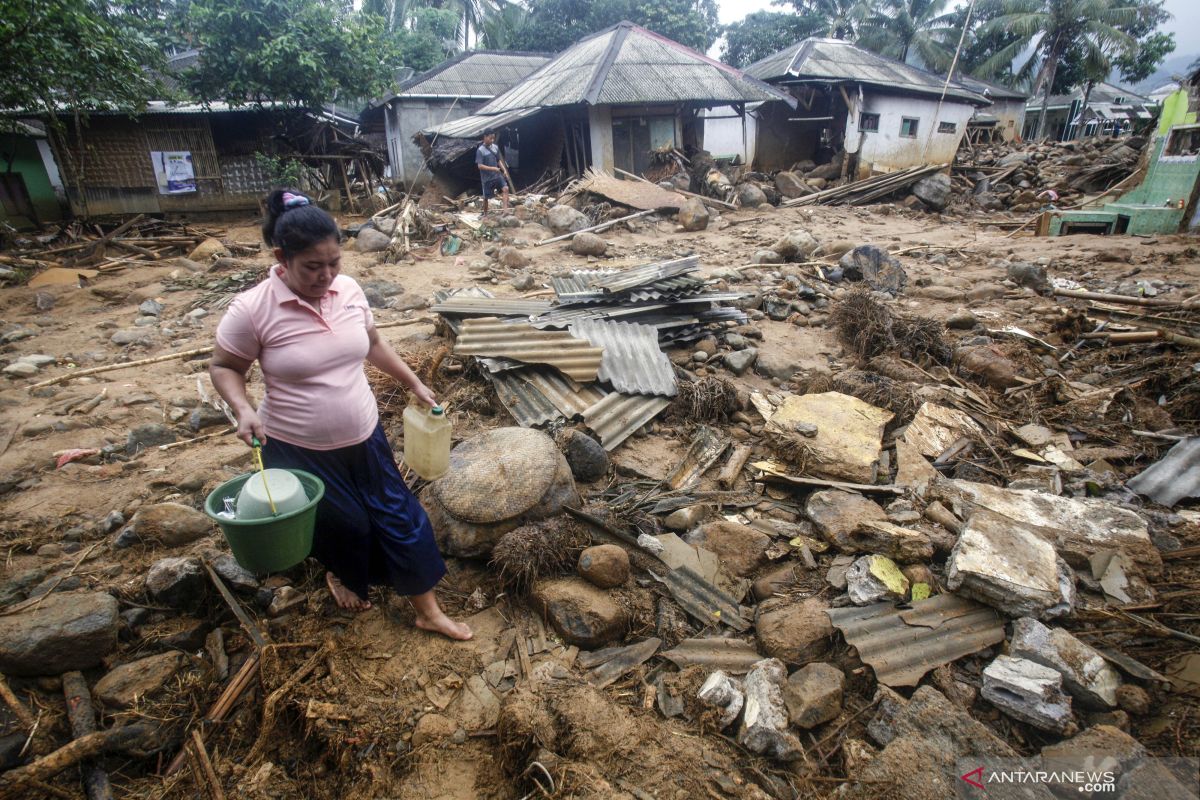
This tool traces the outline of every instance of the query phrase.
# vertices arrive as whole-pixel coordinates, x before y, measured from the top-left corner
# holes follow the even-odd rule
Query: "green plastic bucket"
[[[247,570],[256,573],[276,572],[295,566],[308,556],[312,548],[317,506],[324,494],[325,488],[322,480],[316,476],[298,469],[287,470],[298,478],[308,498],[308,503],[300,509],[274,517],[252,520],[225,519],[217,515],[224,510],[224,498],[237,497],[243,485],[254,473],[243,474],[217,487],[207,498],[204,505],[204,512],[219,525],[238,563]]]

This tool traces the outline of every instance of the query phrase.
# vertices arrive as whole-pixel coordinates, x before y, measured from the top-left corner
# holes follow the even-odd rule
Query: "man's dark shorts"
[[[490,199],[509,187],[506,180],[503,176],[498,176],[482,182],[482,194],[484,199]]]

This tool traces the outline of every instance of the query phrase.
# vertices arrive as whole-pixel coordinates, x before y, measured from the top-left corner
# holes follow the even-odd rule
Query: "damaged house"
[[[417,185],[428,180],[424,156],[412,138],[422,130],[469,116],[494,97],[506,91],[550,60],[551,54],[479,50],[460,54],[425,72],[413,76],[397,85],[393,93],[369,105],[359,117],[365,127],[378,127],[381,121],[386,133],[386,142],[391,178],[403,183]]]
[[[1200,98],[1200,68],[1193,71],[1183,87],[1164,100],[1158,124],[1148,147],[1148,163],[1140,183],[1110,203],[1102,196],[1089,206],[1077,210],[1047,211],[1039,219],[1038,234],[1045,235],[1092,234],[1109,235],[1123,234],[1148,236],[1200,230]]]
[[[959,83],[868,51],[842,40],[810,37],[749,66],[746,73],[789,92],[798,107],[766,102],[757,112],[756,167],[762,171],[784,170],[804,161],[832,165],[828,178],[848,177],[861,178],[924,164],[951,163],[975,110],[992,105],[990,100]]]
[[[1068,141],[1085,136],[1108,135],[1114,136],[1129,135],[1138,125],[1150,122],[1157,107],[1155,101],[1113,84],[1101,82],[1095,84],[1089,94],[1084,86],[1077,87],[1069,94],[1051,95],[1046,103],[1046,123],[1044,135],[1053,140]],[[1023,138],[1030,140],[1036,138],[1044,100],[1042,97],[1031,97],[1027,105]]]
[[[548,172],[582,173],[591,168],[608,172],[618,169],[641,174],[650,166],[653,150],[704,148],[704,128],[700,114],[706,108],[729,105],[741,116],[747,103],[779,99],[781,107],[794,103],[788,95],[738,70],[625,20],[580,41],[468,117],[425,128],[416,137],[437,177],[463,184],[479,181],[472,155],[484,130],[496,129],[518,187],[530,185]]]
[[[1028,95],[1021,91],[961,74],[955,79],[968,89],[991,101],[991,106],[977,108],[967,127],[966,136],[969,143],[973,145],[985,144],[999,141],[1011,142],[1019,138],[1024,128]]]

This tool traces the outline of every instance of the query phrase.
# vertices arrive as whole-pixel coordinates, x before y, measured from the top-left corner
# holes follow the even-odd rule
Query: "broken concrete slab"
[[[877,407],[851,396],[835,392],[802,395],[789,395],[769,418],[766,429],[784,433],[795,430],[798,424],[817,425],[817,435],[806,442],[811,452],[810,473],[819,476],[870,484],[876,481],[883,432],[886,425],[895,415],[891,412]]]
[[[1072,572],[1050,544],[1011,519],[985,510],[979,510],[970,517],[950,555],[947,572],[947,585],[950,590],[991,605],[1011,617],[1029,616],[1044,619],[1070,614],[1075,596]]]
[[[910,583],[893,560],[881,555],[870,555],[858,558],[846,573],[848,595],[855,605],[866,605],[887,600],[894,601],[904,600],[907,596]]]
[[[738,736],[738,741],[742,746],[755,753],[770,756],[780,760],[793,760],[803,757],[804,750],[798,739],[788,731],[788,714],[783,694],[787,678],[786,668],[780,660],[772,658],[760,661],[748,673],[744,681],[745,701],[742,724]]]
[[[845,682],[845,675],[841,669],[829,663],[818,662],[807,665],[789,676],[783,693],[791,724],[807,730],[835,719],[841,713]]]
[[[1117,690],[1121,684],[1120,675],[1103,657],[1100,653],[1062,628],[1050,628],[1031,618],[1022,618],[1015,621],[1009,649],[1012,656],[1030,660],[1055,670],[1062,675],[1064,686],[1081,705],[1094,709],[1111,709],[1117,706]]]
[[[1147,575],[1156,576],[1162,572],[1161,554],[1150,539],[1147,523],[1138,514],[1101,500],[1063,497],[1036,491],[1007,489],[973,482],[941,480],[930,486],[931,494],[953,509],[961,517],[969,516],[976,508],[983,508],[1017,522],[1025,529],[1052,544],[1068,563],[1081,569],[1088,569],[1090,557],[1099,551],[1116,551],[1124,553]]]
[[[878,711],[867,727],[867,732],[883,749],[854,774],[863,783],[847,785],[849,797],[885,796],[890,800],[950,800],[959,796],[956,786],[962,784],[958,762],[963,759],[998,758],[1018,758],[1019,754],[990,730],[931,686],[919,686],[909,701],[888,687],[879,687],[874,698]],[[1052,800],[1053,796],[1047,789],[1027,795],[1034,800]]]
[[[1067,736],[1077,730],[1071,711],[1071,700],[1062,687],[1062,676],[1055,670],[1030,660],[1000,655],[983,671],[982,697],[1008,715],[1043,730]]]
[[[919,451],[915,446],[899,438],[896,442],[896,451],[897,471],[895,479],[896,485],[911,488],[919,496],[923,496],[929,485],[940,477],[940,473],[933,466]]]
[[[1063,773],[1086,772],[1112,772],[1118,779],[1150,754],[1143,745],[1127,733],[1110,725],[1096,725],[1067,740],[1043,747],[1041,753],[1042,767],[1048,771]],[[1085,790],[1072,783],[1057,784],[1066,791],[1075,794]],[[1159,795],[1164,800],[1173,795]]]
[[[970,416],[958,410],[928,402],[921,405],[902,438],[924,456],[935,459],[962,437],[967,437],[978,441],[983,439],[984,431]]]

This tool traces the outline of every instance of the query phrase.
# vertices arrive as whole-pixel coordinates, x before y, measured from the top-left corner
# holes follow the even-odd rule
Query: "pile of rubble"
[[[1034,211],[1049,205],[1067,206],[1075,204],[1087,196],[1108,191],[1126,179],[1137,170],[1147,143],[1146,137],[1098,137],[1066,142],[995,144],[980,148],[961,147],[953,168],[956,197],[964,198],[959,205],[987,210]]]

